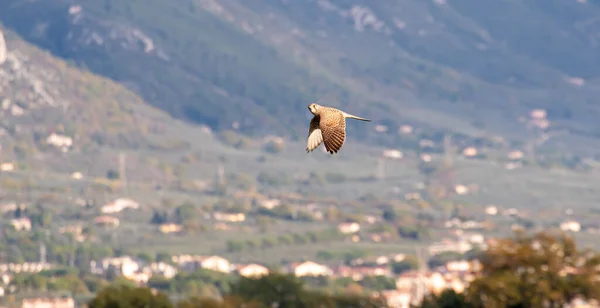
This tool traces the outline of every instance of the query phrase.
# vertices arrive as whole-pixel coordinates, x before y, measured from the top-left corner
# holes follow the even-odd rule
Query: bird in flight
[[[346,118],[370,122],[371,120],[355,116],[334,108],[330,107],[321,106],[315,103],[312,103],[307,107],[314,116],[310,122],[306,152],[308,153],[314,150],[323,142],[326,150],[332,155],[340,150],[344,143],[346,138]]]

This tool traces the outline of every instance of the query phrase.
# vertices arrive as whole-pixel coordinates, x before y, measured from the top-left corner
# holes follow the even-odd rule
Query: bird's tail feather
[[[344,116],[347,118],[363,121],[369,122],[373,122],[369,119],[368,119],[356,116],[346,113],[344,113]]]

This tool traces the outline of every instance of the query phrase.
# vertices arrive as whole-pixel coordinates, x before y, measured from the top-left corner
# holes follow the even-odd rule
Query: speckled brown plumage
[[[346,124],[345,119],[350,118],[370,122],[370,120],[351,115],[334,108],[321,106],[313,103],[309,105],[309,109],[314,116],[310,123],[309,132],[306,151],[310,152],[317,148],[322,143],[324,143],[326,150],[331,154],[338,153],[344,144],[346,137]]]

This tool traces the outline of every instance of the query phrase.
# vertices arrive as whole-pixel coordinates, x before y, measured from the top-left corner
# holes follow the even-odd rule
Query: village
[[[600,231],[597,211],[570,203],[537,211],[535,207],[512,202],[513,192],[523,193],[510,186],[514,175],[542,168],[533,149],[550,138],[543,131],[549,127],[546,110],[532,110],[524,120],[535,132],[530,144],[516,146],[457,138],[427,136],[410,125],[399,126],[398,134],[410,142],[409,149],[381,148],[367,172],[359,176],[333,171],[296,173],[270,170],[253,173],[234,163],[232,168],[223,160],[185,152],[177,162],[169,165],[156,159],[142,161],[136,154],[111,153],[116,159],[98,173],[75,168],[47,172],[40,182],[52,182],[31,189],[27,165],[6,160],[0,163],[0,176],[8,189],[0,199],[5,235],[12,242],[0,254],[0,301],[7,303],[18,297],[26,308],[72,308],[96,290],[90,284],[62,295],[39,295],[49,288],[26,282],[56,271],[76,269],[80,276],[105,282],[121,278],[139,286],[147,286],[157,290],[173,283],[180,277],[201,271],[225,277],[257,278],[274,272],[291,274],[302,279],[324,279],[342,287],[335,290],[384,295],[390,307],[406,307],[420,303],[427,294],[438,294],[447,288],[461,294],[481,271],[478,255],[495,244],[496,238],[522,232],[553,230],[574,235],[589,243]],[[53,133],[39,140],[52,154],[77,152],[77,142],[65,135]],[[480,167],[483,163],[493,165],[496,175],[503,173],[502,181],[483,181],[454,173]],[[260,143],[258,164],[263,164],[264,155],[278,156],[287,149],[283,138],[270,137]],[[558,167],[579,174],[596,168],[590,159],[575,165]],[[201,176],[186,179],[182,171],[197,163],[203,163]],[[331,198],[346,184],[355,193],[354,197],[342,199]],[[230,136],[221,140],[227,145],[237,147],[240,141]],[[383,135],[389,128],[377,124],[373,130]],[[126,167],[128,160],[137,162],[137,170]],[[212,131],[204,129],[204,133],[212,137]],[[314,187],[325,190],[314,194]],[[490,184],[498,185],[492,192]]]
[[[482,269],[476,255],[469,252],[484,251],[495,243],[495,239],[484,235],[489,220],[464,220],[453,218],[443,223],[444,232],[447,236],[426,245],[417,244],[408,252],[360,257],[341,263],[334,260],[327,262],[315,260],[296,260],[283,264],[267,264],[260,262],[238,263],[219,255],[200,255],[186,254],[163,256],[161,261],[144,260],[139,257],[131,255],[90,260],[87,271],[104,279],[111,277],[122,277],[140,286],[147,286],[152,279],[158,277],[167,281],[173,279],[180,273],[190,273],[200,270],[250,278],[256,278],[274,271],[291,274],[297,277],[321,277],[332,280],[343,279],[359,282],[369,277],[384,277],[393,281],[394,288],[373,291],[382,293],[390,307],[403,308],[419,303],[426,294],[437,294],[446,289],[451,289],[458,293],[463,292]],[[1,281],[0,297],[19,292],[11,282],[13,276],[26,273],[33,274],[65,266],[46,261],[45,250],[40,250],[40,262],[8,263],[0,264]],[[115,216],[122,212],[140,210],[140,203],[128,198],[119,198],[99,208],[100,215],[94,218],[91,222],[109,230],[119,229],[119,219]],[[363,223],[353,222],[342,222],[337,225],[337,232],[353,244],[363,241],[381,242],[386,237],[386,233],[361,233],[361,229],[383,222],[381,217],[367,217]],[[247,219],[245,213],[222,213],[216,212],[208,218],[215,223],[216,229],[228,229],[237,224],[243,223]],[[52,303],[53,307],[75,307],[75,302],[70,298],[24,298],[22,307],[35,308]],[[489,217],[519,217],[519,211],[513,208],[501,209],[495,206],[489,206],[483,209],[482,215]],[[82,232],[84,225],[67,225],[60,228],[60,233],[72,235],[75,241],[83,243],[92,239]],[[19,232],[32,232],[32,222],[28,217],[11,219],[10,224]],[[561,221],[557,228],[564,232],[575,233],[583,231],[581,224],[573,219]],[[156,226],[158,232],[165,234],[178,234],[186,227],[175,223],[163,223]],[[444,254],[454,254],[448,261],[443,259],[434,267],[430,269],[428,260]],[[262,203],[261,207],[274,207],[278,202],[271,200]],[[3,211],[24,210],[19,207],[4,205]],[[510,226],[515,231],[524,230],[524,226],[514,223]],[[406,262],[410,257],[414,261],[403,266],[394,266]],[[590,227],[587,232],[598,232]]]

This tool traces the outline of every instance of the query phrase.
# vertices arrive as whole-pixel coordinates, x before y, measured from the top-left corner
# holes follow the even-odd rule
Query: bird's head
[[[308,108],[311,113],[315,115],[319,115],[319,110],[320,106],[315,103],[311,103],[308,107]]]

